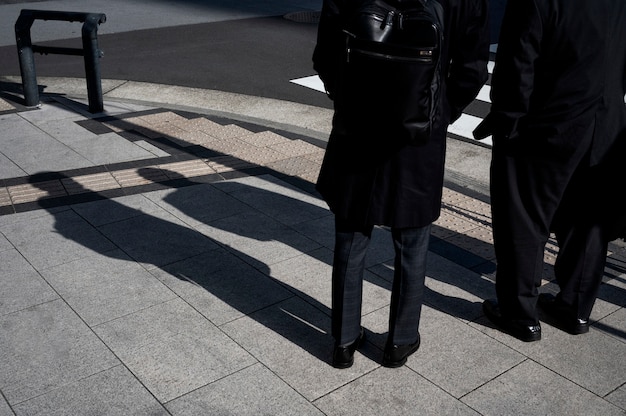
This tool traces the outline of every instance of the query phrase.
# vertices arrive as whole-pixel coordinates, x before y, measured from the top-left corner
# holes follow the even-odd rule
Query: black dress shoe
[[[541,339],[541,328],[539,324],[535,325],[524,325],[503,316],[496,300],[485,300],[483,303],[483,311],[489,320],[503,331],[516,338],[522,341],[527,342],[537,341]]]
[[[541,309],[545,311],[549,316],[555,320],[555,324],[560,328],[571,334],[576,335],[583,334],[589,332],[589,319],[577,318],[575,312],[558,298],[551,294],[547,293],[539,294],[538,303]]]
[[[354,361],[354,352],[361,346],[364,341],[365,337],[365,333],[362,327],[360,333],[360,335],[356,340],[349,344],[342,346],[336,345],[334,348],[332,365],[336,368],[343,369],[348,368],[352,366]]]
[[[392,368],[396,368],[401,366],[405,364],[409,356],[418,350],[420,343],[421,339],[418,333],[417,341],[413,344],[403,345],[388,344],[385,348],[382,365],[386,367]]]

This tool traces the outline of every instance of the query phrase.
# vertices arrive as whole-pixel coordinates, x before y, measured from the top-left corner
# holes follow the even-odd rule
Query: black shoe
[[[418,350],[420,343],[421,339],[418,333],[417,341],[413,344],[403,345],[388,344],[385,348],[382,365],[386,367],[392,368],[396,368],[401,366],[405,364],[409,356]]]
[[[332,365],[336,368],[343,369],[348,368],[352,366],[354,361],[354,352],[361,346],[364,341],[365,337],[365,333],[362,327],[361,329],[360,334],[356,340],[349,344],[344,346],[339,346],[337,344],[334,348]]]
[[[483,303],[483,311],[489,320],[503,331],[520,340],[526,342],[531,342],[541,340],[541,328],[539,324],[535,325],[524,325],[503,316],[496,300],[485,300]]]
[[[577,335],[587,333],[589,332],[589,319],[577,318],[575,312],[558,298],[551,294],[547,293],[543,293],[539,295],[538,304],[549,316],[555,320],[558,327],[573,335]]]

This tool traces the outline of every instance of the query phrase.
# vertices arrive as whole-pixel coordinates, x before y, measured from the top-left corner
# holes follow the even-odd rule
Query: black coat
[[[462,111],[476,96],[488,78],[487,65],[489,57],[488,7],[486,0],[440,0],[445,14],[442,60],[443,81],[439,115],[429,143],[419,146],[399,145],[389,137],[358,137],[347,130],[342,122],[341,106],[336,102],[332,130],[317,185],[318,190],[336,215],[357,225],[385,225],[395,227],[421,227],[431,223],[439,217],[443,182],[447,125],[459,117]],[[342,19],[350,6],[360,0],[324,0],[317,41],[313,57],[314,67],[333,98],[344,54],[345,36],[342,31]]]
[[[519,136],[528,141],[539,138],[562,137],[565,141],[560,150],[573,147],[583,140],[582,134],[595,122],[595,127],[590,159],[592,166],[604,159],[626,128],[626,107],[623,102],[626,90],[626,3],[622,0],[509,0],[505,14],[512,16],[504,19],[511,24],[502,27],[492,83],[492,109],[480,129],[486,134],[492,133],[509,138]]]
[[[617,230],[618,225],[623,229],[626,223],[626,210],[623,200],[624,178],[624,164],[626,160],[626,106],[624,102],[626,91],[626,2],[622,0],[508,0],[505,19],[508,24],[502,26],[492,83],[492,110],[477,131],[479,135],[494,134],[494,141],[509,139],[508,152],[517,157],[541,157],[548,163],[560,163],[581,146],[588,146],[587,166],[596,166],[603,173],[597,181],[596,196],[589,198],[611,225],[613,238],[625,232]]]

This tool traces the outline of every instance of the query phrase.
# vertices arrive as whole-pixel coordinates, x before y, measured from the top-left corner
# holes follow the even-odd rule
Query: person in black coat
[[[339,369],[352,366],[354,352],[363,341],[364,333],[360,324],[364,262],[373,226],[382,225],[391,227],[393,242],[396,252],[388,338],[383,358],[383,365],[397,368],[405,363],[408,356],[418,349],[420,341],[418,329],[424,288],[426,256],[431,224],[439,217],[443,184],[446,133],[448,125],[459,117],[462,111],[475,97],[488,78],[489,40],[487,0],[440,0],[444,13],[444,39],[442,49],[442,73],[441,98],[430,141],[418,146],[408,146],[387,135],[357,134],[346,126],[342,100],[340,75],[345,57],[345,35],[342,31],[346,17],[361,0],[325,0],[319,24],[317,44],[313,56],[314,66],[335,104],[333,126],[316,187],[335,215],[335,249],[332,277],[332,334],[335,339],[332,364]],[[384,78],[362,88],[384,88]]]
[[[496,279],[496,300],[487,300],[482,304],[486,316],[501,329],[524,341],[536,341],[542,337],[536,307],[538,303],[557,326],[573,334],[588,333],[590,316],[602,279],[609,240],[617,237],[615,228],[620,220],[616,203],[622,204],[617,176],[626,161],[624,141],[626,137],[626,23],[626,3],[622,0],[509,0],[503,19],[491,87],[492,111],[475,131],[477,137],[494,134],[491,170],[491,194],[494,241],[497,262]],[[545,244],[553,231],[560,249],[555,264],[555,276],[561,291],[556,295],[538,293],[542,275]]]

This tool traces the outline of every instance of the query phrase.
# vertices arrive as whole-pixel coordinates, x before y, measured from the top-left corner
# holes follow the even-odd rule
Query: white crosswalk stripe
[[[464,140],[474,140],[472,133],[474,129],[482,120],[486,116],[489,109],[491,87],[487,83],[479,92],[475,100],[466,110],[456,122],[449,126],[448,133]],[[292,83],[324,93],[325,93],[324,85],[317,75],[313,75],[306,77],[290,80]],[[475,142],[479,142],[491,146],[492,143],[491,136]],[[488,64],[488,70],[491,75],[495,63],[491,60]],[[492,53],[495,52],[496,45],[492,45],[491,49]]]

